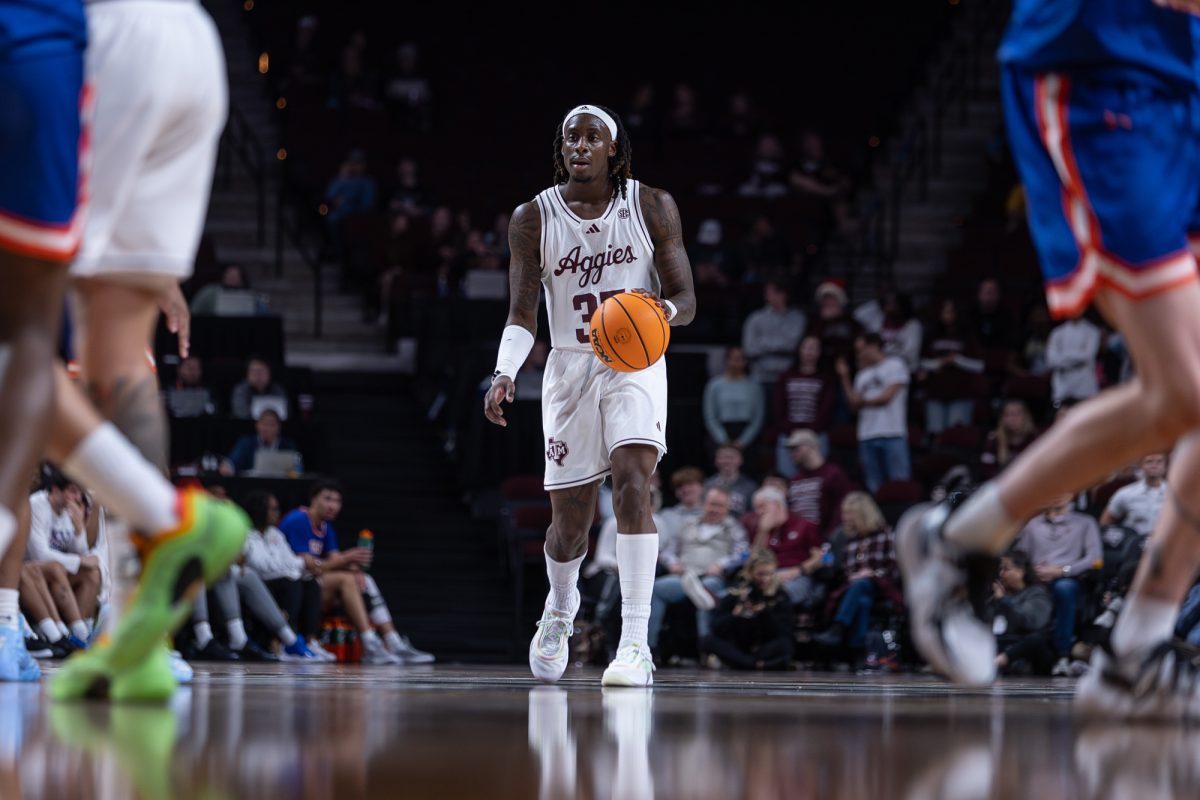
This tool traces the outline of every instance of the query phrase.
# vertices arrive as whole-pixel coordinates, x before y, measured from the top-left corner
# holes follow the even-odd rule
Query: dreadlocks
[[[631,164],[632,160],[632,149],[628,134],[619,115],[603,106],[595,106],[611,116],[617,125],[616,153],[609,161],[608,177],[612,183],[614,195],[619,194],[625,200],[627,182],[632,176]],[[563,133],[563,125],[560,121],[557,127],[553,145],[553,160],[555,172],[555,184],[562,184],[568,182],[568,172],[562,155]]]

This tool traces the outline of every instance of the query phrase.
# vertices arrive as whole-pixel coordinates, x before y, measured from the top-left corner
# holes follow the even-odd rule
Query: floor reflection
[[[1168,727],[1076,724],[1061,685],[1002,686],[993,693],[956,694],[934,684],[815,681],[749,687],[732,679],[698,674],[704,685],[679,682],[653,690],[601,690],[593,680],[533,689],[510,673],[440,670],[398,681],[360,672],[226,671],[203,677],[166,708],[90,704],[50,705],[38,686],[0,684],[0,798],[146,798],[255,798],[503,798],[648,800],[652,798],[811,798],[949,800],[1019,797],[1072,797],[1141,800],[1194,796],[1200,784],[1200,731]]]

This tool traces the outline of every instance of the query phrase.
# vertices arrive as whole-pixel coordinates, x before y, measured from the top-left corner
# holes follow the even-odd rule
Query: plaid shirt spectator
[[[871,569],[877,578],[887,579],[895,584],[899,585],[899,575],[895,549],[895,536],[891,529],[885,528],[875,533],[848,540],[844,546],[842,565],[848,577],[863,568]]]

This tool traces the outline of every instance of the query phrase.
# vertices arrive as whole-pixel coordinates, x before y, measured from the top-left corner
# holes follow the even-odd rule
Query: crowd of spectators
[[[254,489],[241,500],[252,522],[241,560],[197,599],[190,622],[176,635],[176,644],[185,660],[242,661],[331,661],[337,658],[321,644],[326,617],[346,617],[362,644],[361,662],[370,665],[425,664],[435,660],[400,633],[371,573],[373,547],[340,548],[334,524],[341,510],[343,493],[339,482],[324,477],[310,484],[307,503],[280,517],[280,502],[269,492]],[[47,464],[40,472],[30,499],[30,535],[18,590],[29,652],[40,658],[60,658],[90,646],[107,611],[112,588],[106,514],[86,490]],[[221,484],[213,482],[207,489],[220,497],[226,495]],[[222,623],[214,630],[214,617]]]

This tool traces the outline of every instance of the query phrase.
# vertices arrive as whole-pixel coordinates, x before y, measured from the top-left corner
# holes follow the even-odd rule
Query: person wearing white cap
[[[683,244],[680,216],[672,196],[632,179],[630,138],[616,115],[601,106],[583,105],[570,109],[555,130],[555,184],[515,210],[510,225],[510,307],[491,387],[484,400],[486,419],[504,427],[502,403],[514,401],[516,373],[533,348],[540,292],[544,288],[552,345],[543,380],[543,422],[546,458],[545,484],[554,511],[544,550],[551,589],[528,654],[531,671],[540,681],[557,682],[569,662],[569,640],[581,599],[577,584],[602,481],[611,473],[618,530],[615,549],[622,594],[622,631],[615,658],[602,677],[603,686],[651,686],[654,667],[648,641],[648,626],[659,546],[650,500],[651,476],[666,449],[667,384],[665,358],[638,372],[618,373],[598,363],[587,338],[590,317],[605,299],[626,292],[638,292],[656,303],[670,326],[686,325],[694,318],[696,305],[691,266]]]

